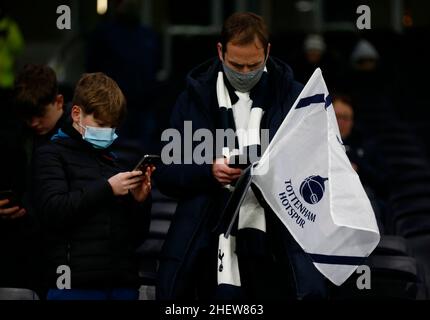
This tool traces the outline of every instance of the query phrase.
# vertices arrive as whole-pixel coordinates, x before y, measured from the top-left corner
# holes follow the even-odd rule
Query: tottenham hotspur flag
[[[320,69],[317,69],[308,82],[280,127],[260,161],[252,168],[252,181],[261,191],[267,202],[305,252],[309,254],[318,270],[336,285],[341,285],[370,254],[378,244],[380,237],[373,210],[357,174],[353,169],[345,153],[330,97]]]

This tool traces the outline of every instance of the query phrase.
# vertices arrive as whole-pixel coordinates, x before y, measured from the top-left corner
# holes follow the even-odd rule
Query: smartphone
[[[4,200],[8,199],[9,201],[4,208],[12,208],[17,206],[20,207],[22,206],[16,193],[12,190],[1,190],[0,193],[0,200]]]
[[[236,155],[237,156],[234,156],[230,157],[230,160],[228,166],[231,168],[244,170],[249,167],[249,164],[247,163],[241,163],[241,157]]]
[[[145,172],[147,167],[151,165],[153,165],[155,166],[160,163],[161,159],[162,158],[158,155],[147,154],[146,156],[145,154],[134,168],[133,171],[135,171],[139,170],[143,172]]]
[[[233,164],[229,164],[228,166],[231,168],[244,170],[249,167],[249,164],[244,164],[237,163]]]

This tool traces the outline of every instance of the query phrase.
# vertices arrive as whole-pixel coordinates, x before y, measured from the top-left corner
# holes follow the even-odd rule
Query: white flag
[[[308,82],[280,127],[261,159],[252,170],[253,182],[261,191],[267,202],[305,252],[310,255],[317,269],[334,284],[339,285],[346,281],[361,263],[376,248],[380,238],[379,232],[372,207],[359,179],[348,159],[342,142],[330,97],[320,69],[317,69]]]

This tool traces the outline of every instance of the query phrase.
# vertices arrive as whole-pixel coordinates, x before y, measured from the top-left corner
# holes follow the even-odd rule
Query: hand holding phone
[[[22,206],[15,192],[11,190],[4,190],[0,192],[0,217],[6,219],[15,219],[25,215],[26,211]]]
[[[220,159],[216,159],[216,160],[212,166],[212,173],[215,178],[220,184],[224,186],[230,184],[239,178],[242,172],[240,169],[230,167],[229,164],[228,160],[225,158],[218,158]]]
[[[244,170],[250,165],[246,162],[243,163],[241,157],[236,155],[236,156],[231,156],[228,162],[228,166],[231,168]]]
[[[137,202],[144,202],[147,198],[148,196],[151,192],[152,187],[151,182],[151,177],[156,168],[155,166],[150,164],[151,165],[147,166],[145,171],[143,171],[143,179],[141,180],[141,184],[135,188],[129,190],[134,198]]]
[[[4,208],[10,208],[18,206],[20,206],[20,202],[17,195],[14,191],[10,190],[1,190],[0,193],[0,201],[8,200],[7,203],[2,206]]]
[[[161,162],[161,157],[157,155],[147,154],[145,154],[137,164],[133,170],[134,171],[142,171],[145,175],[146,170],[148,166],[155,166]]]

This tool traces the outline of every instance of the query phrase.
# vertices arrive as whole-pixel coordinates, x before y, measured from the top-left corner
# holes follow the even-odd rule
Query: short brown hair
[[[58,93],[58,85],[55,72],[49,67],[45,65],[27,64],[17,76],[15,81],[13,97],[14,97],[14,104],[19,115],[25,119],[29,119],[35,116],[43,116],[46,111],[46,106],[54,101]]]
[[[121,90],[115,81],[103,73],[89,73],[83,75],[78,82],[75,91],[72,104],[81,107],[84,113],[93,115],[95,119],[100,121],[113,127],[118,127],[124,119],[126,112],[126,100]]]
[[[235,44],[243,45],[253,43],[256,37],[260,40],[263,45],[266,55],[269,43],[269,34],[267,26],[262,17],[250,12],[244,13],[235,13],[228,18],[225,22],[222,29],[220,41],[223,47],[223,53],[225,53],[227,48],[227,43],[231,41]]]
[[[349,105],[353,112],[354,110],[354,106],[352,98],[348,95],[343,93],[334,93],[332,96],[332,102],[339,101],[343,102],[345,104]]]

